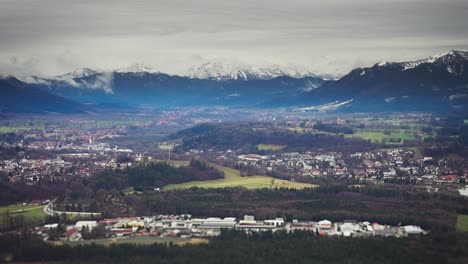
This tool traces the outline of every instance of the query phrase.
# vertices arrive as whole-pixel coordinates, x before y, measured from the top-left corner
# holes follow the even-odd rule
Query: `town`
[[[215,237],[220,235],[222,229],[235,229],[246,233],[270,231],[274,232],[283,231],[287,232],[306,231],[313,235],[318,235],[352,237],[366,237],[370,236],[393,237],[401,238],[411,235],[423,235],[428,233],[418,226],[411,225],[401,226],[393,226],[367,222],[347,221],[333,223],[327,219],[316,222],[310,221],[299,221],[295,219],[288,223],[282,218],[257,220],[251,215],[245,215],[243,219],[238,220],[234,217],[223,217],[193,218],[187,215],[161,215],[150,217],[127,217],[96,220],[78,221],[73,225],[60,226],[56,223],[48,224],[34,228],[34,234],[38,235],[45,241],[59,240],[72,242],[90,239],[121,238],[138,236],[190,238],[195,237]]]

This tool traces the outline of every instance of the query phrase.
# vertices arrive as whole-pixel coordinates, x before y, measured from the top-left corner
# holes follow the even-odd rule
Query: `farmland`
[[[43,222],[46,216],[43,210],[45,206],[32,205],[28,205],[24,206],[20,205],[12,205],[0,207],[0,227],[5,227],[8,223],[4,222],[9,218],[22,218],[26,225],[38,223]]]
[[[257,147],[258,150],[274,150],[272,151],[280,150],[286,147],[286,145],[267,144],[258,144]]]
[[[108,246],[112,245],[125,244],[143,245],[164,244],[170,244],[170,243],[181,246],[190,244],[194,245],[203,244],[207,244],[210,240],[203,238],[190,238],[168,237],[163,237],[141,236],[133,236],[135,237],[130,237],[107,239],[98,239],[77,241],[69,242],[71,241],[62,242],[62,241],[54,243],[56,245],[63,245],[63,244],[71,246],[88,245],[94,244]]]
[[[317,185],[287,181],[285,180],[281,180],[266,176],[257,176],[241,177],[239,171],[231,168],[216,165],[217,168],[223,171],[225,175],[223,179],[212,180],[206,181],[194,181],[185,183],[168,185],[164,188],[167,190],[189,188],[193,187],[212,188],[238,187],[239,186],[249,189],[272,188],[290,188],[297,189],[317,187]]]
[[[166,150],[171,150],[175,147],[174,146],[173,144],[162,143],[158,145],[159,149]]]
[[[30,127],[22,126],[0,126],[0,133],[15,133],[31,129]]]
[[[413,140],[416,138],[408,131],[402,130],[398,130],[389,134],[386,134],[382,132],[357,132],[353,134],[346,135],[346,137],[351,138],[361,138],[365,140],[370,140],[376,142],[381,142],[384,140],[398,139],[405,140]]]
[[[459,214],[457,217],[456,230],[462,232],[468,232],[468,215],[463,215]]]

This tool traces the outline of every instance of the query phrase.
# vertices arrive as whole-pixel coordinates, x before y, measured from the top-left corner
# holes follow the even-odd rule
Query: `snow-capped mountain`
[[[355,99],[352,104],[362,109],[390,109],[409,110],[464,109],[468,104],[468,60],[468,52],[452,50],[446,53],[415,61],[399,62],[389,62],[377,63],[371,67],[355,69],[337,81],[327,82],[311,92],[314,97],[333,101]]]
[[[318,77],[308,69],[294,66],[288,67],[284,67],[277,65],[262,65],[258,66],[243,64],[238,64],[215,62],[207,62],[198,66],[192,67],[189,71],[189,77],[199,79],[222,80],[268,80],[282,76],[287,76],[295,78],[314,77]]]
[[[83,103],[108,103],[118,105],[137,106],[141,105],[162,107],[168,106],[218,105],[281,106],[307,106],[337,104],[351,111],[440,111],[465,109],[468,103],[468,51],[451,51],[443,54],[416,61],[378,63],[370,67],[355,69],[338,80],[326,80],[317,76],[307,69],[298,67],[285,67],[276,65],[258,66],[211,62],[192,68],[190,76],[180,76],[161,73],[153,68],[143,64],[134,64],[129,67],[108,71],[102,71],[87,69],[79,69],[70,73],[51,78],[32,77],[18,80],[24,82],[21,86],[37,88],[55,95]]]
[[[449,73],[457,75],[462,75],[465,71],[464,67],[459,68],[459,66],[468,61],[468,51],[458,50],[453,50],[437,55],[431,56],[427,58],[413,61],[397,62],[391,63],[387,62],[383,62],[377,63],[374,67],[398,66],[402,68],[402,71],[410,70],[415,68],[421,65],[430,66],[428,65],[435,66],[441,69],[445,69]]]
[[[98,71],[87,68],[80,68],[73,71],[72,72],[57,76],[58,78],[67,79],[74,79],[87,77],[101,73],[103,71]]]
[[[156,74],[161,73],[149,65],[142,63],[135,63],[129,66],[130,67],[120,68],[115,70],[112,72],[121,73],[151,73]]]
[[[435,64],[445,64],[447,67],[447,71],[453,74],[460,74],[459,72],[457,73],[451,64],[458,63],[468,60],[468,51],[463,51],[451,50],[451,51],[424,59],[420,60],[405,62],[400,63],[404,68],[404,70],[412,69],[422,64],[428,63]]]

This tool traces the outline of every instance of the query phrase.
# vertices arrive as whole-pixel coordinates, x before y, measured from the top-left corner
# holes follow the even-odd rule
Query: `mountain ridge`
[[[31,82],[19,85],[32,88],[84,104],[107,104],[131,107],[147,106],[151,107],[208,106],[222,105],[226,106],[271,107],[302,107],[302,109],[325,109],[335,111],[367,112],[372,111],[465,111],[468,104],[468,74],[465,70],[468,66],[468,51],[453,50],[442,54],[414,61],[376,63],[370,67],[356,68],[337,80],[326,80],[316,76],[296,77],[287,76],[285,71],[278,68],[255,68],[253,73],[247,73],[238,67],[217,69],[216,64],[209,64],[210,71],[214,66],[215,75],[195,75],[188,77],[163,73],[143,64],[136,64],[109,72],[85,68],[76,70],[68,74],[49,79],[37,77]],[[299,72],[290,71],[289,75],[299,74]],[[315,107],[323,104],[326,107]]]

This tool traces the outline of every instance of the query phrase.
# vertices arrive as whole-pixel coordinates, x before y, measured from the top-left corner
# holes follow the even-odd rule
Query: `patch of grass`
[[[300,127],[296,127],[292,128],[288,128],[289,131],[293,132],[304,133],[305,131],[305,129]]]
[[[397,130],[394,132],[389,135],[388,135],[381,132],[365,132],[363,131],[345,135],[345,137],[350,138],[361,138],[365,140],[368,140],[382,142],[382,140],[387,139],[385,140],[396,139],[401,139],[401,144],[405,140],[414,140],[415,138],[413,134],[408,131],[404,130]]]
[[[174,148],[174,144],[160,144],[158,145],[159,149],[168,150],[172,150]]]
[[[155,162],[167,163],[175,167],[185,167],[190,165],[190,161],[178,160],[155,160]]]
[[[408,149],[413,151],[415,156],[417,157],[415,158],[422,158],[425,156],[422,153],[421,148],[415,147],[411,147],[413,148],[408,148]]]
[[[462,161],[463,159],[463,157],[458,154],[454,153],[450,153],[447,155],[447,159],[453,161]]]
[[[130,237],[126,237],[107,239],[96,239],[76,241],[61,241],[51,242],[52,244],[57,245],[67,245],[71,246],[88,245],[94,244],[108,246],[114,244],[127,244],[142,245],[163,244],[167,244],[172,243],[180,246],[190,244],[196,245],[205,244],[209,243],[209,239],[201,238],[189,238],[167,237],[143,236],[134,236]]]
[[[28,130],[32,129],[30,127],[22,126],[0,126],[0,133],[12,133]]]
[[[72,221],[89,220],[98,219],[99,217],[99,215],[96,215],[92,217],[91,216],[83,215],[76,213],[77,214],[71,213],[73,214],[68,214],[67,213],[66,218],[68,221]]]
[[[280,150],[286,147],[286,145],[267,144],[258,144],[257,147],[258,150],[274,150],[272,151]]]
[[[0,207],[0,226],[6,226],[7,217],[8,215],[13,218],[19,216],[23,216],[25,226],[26,225],[37,224],[41,223],[45,220],[46,216],[44,212],[44,206],[32,205],[28,205],[24,206],[20,205],[12,205]]]
[[[124,188],[122,191],[124,195],[132,195],[136,193],[139,194],[143,193],[140,191],[135,191],[134,187],[130,186],[131,187]]]
[[[457,217],[456,230],[460,232],[468,232],[468,215],[463,215],[459,214]]]
[[[215,167],[225,173],[225,177],[221,179],[205,181],[194,181],[185,183],[168,185],[164,187],[165,190],[169,190],[187,188],[195,187],[210,188],[240,187],[244,187],[250,189],[273,188],[292,188],[296,189],[309,188],[317,187],[317,185],[287,181],[266,176],[255,176],[241,177],[239,170],[237,170],[223,166],[215,165]]]
[[[377,132],[357,132],[353,134],[346,134],[345,137],[350,138],[361,138],[365,140],[378,141],[380,142],[384,139],[390,139],[390,136],[383,133]]]
[[[414,140],[415,138],[413,134],[408,132],[404,130],[401,130],[397,133],[391,133],[390,137],[393,138],[400,138],[402,140]]]

